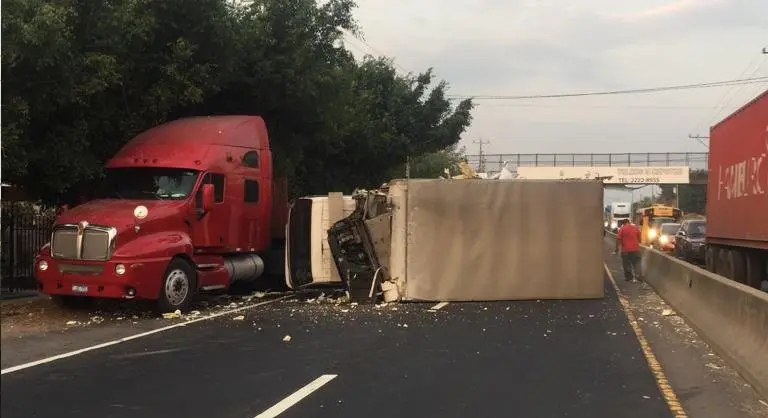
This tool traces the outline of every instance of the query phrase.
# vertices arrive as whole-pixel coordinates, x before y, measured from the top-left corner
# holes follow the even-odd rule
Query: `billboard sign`
[[[690,180],[690,170],[688,166],[631,167],[618,167],[614,166],[598,167],[523,167],[517,167],[518,178],[525,179],[557,180],[562,179],[589,179],[604,178],[603,183],[616,185],[631,184],[688,184]]]

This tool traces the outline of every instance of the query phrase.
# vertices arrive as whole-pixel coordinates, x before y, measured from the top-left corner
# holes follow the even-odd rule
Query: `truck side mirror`
[[[214,185],[209,183],[210,184],[202,184],[202,205],[201,210],[202,208],[203,213],[207,213],[213,210],[214,205],[215,201],[214,192]]]

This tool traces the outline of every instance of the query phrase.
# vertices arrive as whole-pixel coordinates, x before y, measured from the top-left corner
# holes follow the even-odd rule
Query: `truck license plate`
[[[88,291],[88,286],[84,285],[72,285],[72,291],[76,293],[87,293]]]

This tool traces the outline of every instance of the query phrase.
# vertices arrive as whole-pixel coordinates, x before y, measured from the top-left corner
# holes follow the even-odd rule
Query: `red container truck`
[[[708,270],[759,289],[768,274],[768,90],[711,128],[710,134],[709,173],[707,198],[706,265]]]
[[[39,290],[67,305],[92,298],[110,298],[155,300],[161,311],[184,310],[199,291],[223,290],[238,282],[255,280],[265,271],[265,261],[271,250],[283,254],[280,242],[284,235],[288,202],[285,181],[273,179],[272,158],[267,130],[263,119],[257,116],[217,116],[180,119],[149,129],[129,141],[105,166],[106,177],[94,199],[61,214],[56,220],[50,242],[40,250],[35,260],[35,272]],[[278,269],[282,269],[285,258],[278,256]]]

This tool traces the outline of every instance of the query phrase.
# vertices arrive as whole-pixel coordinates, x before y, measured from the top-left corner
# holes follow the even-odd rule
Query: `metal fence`
[[[583,166],[597,167],[614,166],[630,166],[635,167],[658,166],[687,166],[695,170],[706,170],[708,165],[708,152],[695,152],[693,153],[609,153],[599,154],[595,153],[543,154],[488,154],[467,156],[467,162],[474,168],[480,172],[499,172],[506,162],[515,167],[546,166],[550,167]]]
[[[41,247],[50,240],[51,230],[55,220],[55,211],[25,202],[2,202],[2,211],[1,222],[2,232],[0,244],[0,281],[2,289],[9,292],[34,289],[36,287],[33,275],[34,271],[34,256]]]

